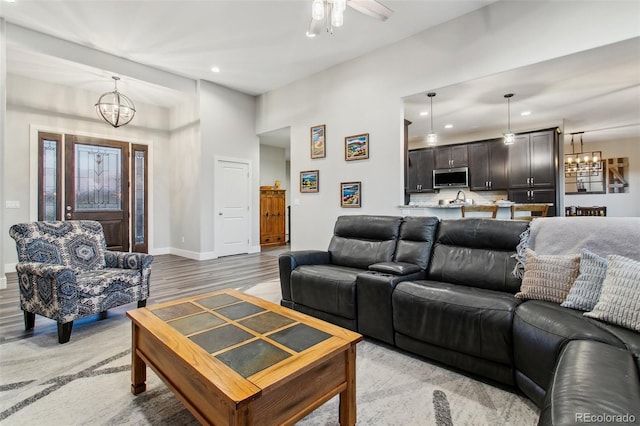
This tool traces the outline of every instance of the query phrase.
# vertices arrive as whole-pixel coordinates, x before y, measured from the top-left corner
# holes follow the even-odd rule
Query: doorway
[[[249,252],[251,231],[250,220],[250,163],[242,160],[216,159],[215,182],[216,223],[215,230],[216,252],[218,256],[224,256],[247,253]]]
[[[39,132],[39,191],[38,214],[39,220],[95,220],[102,224],[108,250],[148,252],[148,189],[148,147],[144,145],[133,145],[126,142],[73,135],[63,135],[51,133]]]

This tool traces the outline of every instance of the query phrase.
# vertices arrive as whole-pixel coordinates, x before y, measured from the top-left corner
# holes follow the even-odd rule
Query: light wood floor
[[[173,255],[156,255],[152,266],[150,296],[147,305],[226,288],[242,288],[278,278],[278,267],[277,258],[279,254],[288,251],[288,247],[278,247],[264,250],[260,253],[225,257],[206,261],[197,261]],[[36,315],[35,329],[28,332],[24,330],[23,314],[19,304],[17,273],[9,273],[7,277],[7,288],[0,290],[0,343],[32,336],[38,334],[56,332],[56,322]],[[74,328],[88,322],[98,320],[98,314],[74,322]],[[132,304],[114,310],[120,314],[136,305]]]

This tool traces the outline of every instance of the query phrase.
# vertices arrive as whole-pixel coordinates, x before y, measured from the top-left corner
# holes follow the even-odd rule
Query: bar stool
[[[462,213],[462,217],[465,218],[467,213],[472,212],[486,212],[491,213],[491,216],[481,216],[489,219],[495,219],[497,215],[498,209],[498,205],[462,205],[461,208]]]

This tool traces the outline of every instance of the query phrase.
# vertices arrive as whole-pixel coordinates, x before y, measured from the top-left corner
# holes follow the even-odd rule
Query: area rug
[[[157,376],[148,368],[146,392],[135,397],[130,391],[131,325],[125,314],[126,307],[109,311],[108,319],[88,321],[74,328],[70,342],[59,346],[55,331],[9,342],[0,345],[0,422],[3,426],[32,424],[65,425],[192,425],[199,424]],[[525,397],[471,378],[366,338],[357,348],[357,418],[360,425],[535,425],[538,417],[538,409]],[[337,396],[300,421],[299,425],[338,425],[338,400]],[[279,286],[276,280],[240,290],[277,302],[279,295]]]

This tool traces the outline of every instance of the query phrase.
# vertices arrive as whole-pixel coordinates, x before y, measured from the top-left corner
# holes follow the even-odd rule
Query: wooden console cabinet
[[[285,199],[286,191],[282,189],[260,189],[260,242],[261,246],[277,246],[286,244],[285,226],[286,218],[286,203]]]

